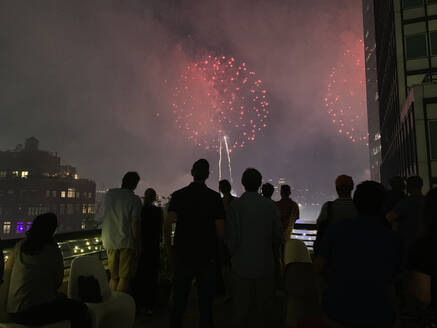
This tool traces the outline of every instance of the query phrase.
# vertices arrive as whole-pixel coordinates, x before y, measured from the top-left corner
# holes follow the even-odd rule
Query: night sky
[[[298,1],[218,0],[214,1],[180,0],[132,1],[92,0],[56,1],[0,0],[0,150],[12,149],[27,137],[34,136],[40,140],[41,148],[58,152],[64,162],[77,166],[80,176],[95,180],[98,186],[117,187],[125,170],[137,170],[143,179],[136,193],[142,194],[146,187],[154,187],[160,195],[166,195],[190,181],[189,170],[194,160],[204,157],[211,161],[212,171],[209,185],[216,189],[218,153],[194,146],[176,126],[171,108],[172,94],[182,68],[206,53],[222,54],[244,60],[262,80],[270,96],[269,126],[250,145],[231,154],[236,191],[241,192],[240,177],[245,167],[257,167],[266,179],[284,178],[296,188],[295,196],[311,202],[324,200],[334,193],[334,178],[341,173],[352,175],[357,182],[369,177],[368,149],[364,144],[353,143],[337,133],[324,106],[323,101],[332,67],[344,58],[344,51],[354,46],[362,36],[361,0],[316,0]],[[364,113],[365,108],[353,108],[358,112]],[[367,125],[363,118],[357,125]]]

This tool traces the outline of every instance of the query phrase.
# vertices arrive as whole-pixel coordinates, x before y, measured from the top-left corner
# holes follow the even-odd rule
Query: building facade
[[[381,136],[380,131],[379,108],[378,79],[377,71],[376,48],[374,14],[374,0],[364,0],[363,3],[364,40],[365,62],[366,88],[366,98],[368,118],[368,124],[369,138],[368,136],[369,149],[370,169],[371,179],[375,181],[381,181],[380,171],[381,159]]]
[[[20,238],[30,228],[33,218],[39,214],[50,212],[56,213],[58,217],[58,232],[69,232],[82,230],[86,228],[86,224],[95,213],[95,204],[96,186],[93,181],[79,178],[75,168],[67,165],[63,166],[60,159],[56,154],[46,151],[40,150],[38,140],[34,138],[28,138],[24,146],[18,145],[15,150],[0,151],[0,234],[2,238]]]
[[[379,119],[381,142],[381,163],[380,167],[381,181],[386,185],[392,176],[399,175],[406,177],[412,175],[420,175],[424,180],[425,190],[437,185],[437,156],[433,152],[437,146],[436,131],[436,109],[434,105],[437,94],[435,86],[437,75],[437,0],[373,0],[376,53],[376,66],[378,81]],[[365,21],[364,32],[370,23]]]

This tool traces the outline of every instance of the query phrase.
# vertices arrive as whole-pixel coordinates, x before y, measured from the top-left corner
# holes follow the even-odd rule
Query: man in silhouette
[[[258,323],[264,327],[271,327],[272,313],[272,304],[274,300],[275,278],[275,261],[274,250],[282,239],[282,230],[278,211],[274,203],[258,193],[262,179],[260,172],[253,168],[245,169],[241,180],[245,190],[242,196],[231,203],[227,213],[225,241],[230,253],[232,266],[234,284],[232,288],[233,296],[233,311],[234,327],[246,327],[249,316],[255,316]],[[252,301],[257,305],[256,313],[250,312]]]
[[[273,185],[269,183],[266,183],[262,185],[261,190],[261,194],[266,198],[270,200],[272,200],[272,196],[274,192],[274,187]]]
[[[129,172],[124,175],[121,188],[110,189],[105,196],[104,207],[104,213],[102,231],[102,241],[108,256],[108,267],[111,275],[110,280],[110,286],[112,290],[126,292],[130,292],[130,280],[134,278],[136,263],[136,254],[139,249],[141,232],[141,227],[140,225],[142,204],[140,198],[134,194],[140,178],[137,172]]]
[[[200,322],[199,328],[213,328],[213,316],[212,309],[216,280],[216,262],[218,238],[222,238],[224,231],[224,223],[225,213],[220,194],[207,187],[205,182],[209,175],[209,164],[204,158],[194,162],[191,172],[194,181],[188,186],[173,193],[169,206],[165,226],[165,239],[174,267],[173,296],[173,306],[171,311],[170,328],[177,328],[182,327],[183,317],[193,279],[196,278],[197,288],[197,294],[199,298]],[[172,224],[176,224],[173,251],[171,243]]]

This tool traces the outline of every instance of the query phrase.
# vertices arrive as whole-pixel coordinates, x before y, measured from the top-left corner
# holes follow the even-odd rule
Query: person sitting
[[[394,285],[400,275],[403,261],[402,243],[400,237],[383,222],[383,210],[385,191],[381,184],[371,181],[366,181],[357,186],[353,199],[358,214],[356,218],[342,221],[332,225],[327,231],[321,243],[319,255],[314,261],[314,267],[318,274],[327,275],[327,285],[322,298],[322,308],[326,317],[328,327],[342,325],[349,327],[393,327],[395,321],[394,292]]]
[[[272,196],[274,192],[274,186],[272,184],[268,183],[264,183],[261,188],[261,194],[266,198],[270,200],[272,200]]]
[[[427,223],[426,235],[418,240],[412,247],[407,265],[410,274],[408,286],[409,296],[413,298],[413,304],[418,304],[416,313],[423,318],[423,312],[430,310],[432,313],[437,314],[437,262],[436,258],[437,242],[436,236],[437,234],[437,188],[433,188],[427,195],[425,199],[424,214],[424,218]]]
[[[43,325],[66,320],[70,320],[72,328],[91,327],[91,320],[87,306],[83,302],[66,298],[63,294],[59,294],[57,290],[62,284],[64,272],[64,264],[61,252],[53,238],[57,225],[57,216],[51,212],[37,216],[34,220],[31,227],[27,232],[26,238],[18,242],[13,250],[13,264],[8,297],[7,310],[14,322],[25,325]]]

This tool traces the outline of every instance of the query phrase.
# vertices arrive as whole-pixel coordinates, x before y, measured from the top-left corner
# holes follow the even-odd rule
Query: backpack
[[[328,201],[327,204],[327,218],[320,223],[317,228],[317,233],[316,238],[313,245],[314,254],[317,255],[319,254],[321,242],[327,230],[327,229],[331,222],[333,217],[333,201]]]

